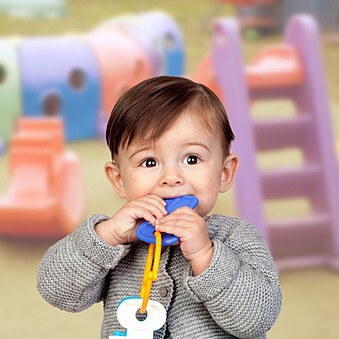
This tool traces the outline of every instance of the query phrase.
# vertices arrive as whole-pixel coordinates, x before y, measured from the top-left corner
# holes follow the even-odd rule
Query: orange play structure
[[[246,81],[248,88],[253,89],[273,88],[283,86],[291,86],[300,84],[304,78],[304,73],[301,61],[297,51],[293,46],[283,45],[277,45],[275,46],[271,46],[259,52],[245,68]],[[220,88],[216,81],[216,77],[211,62],[211,56],[209,53],[199,64],[192,78],[196,81],[203,83],[217,94],[220,99],[222,99]]]
[[[258,88],[268,88],[284,86],[292,86],[301,84],[304,78],[304,73],[302,64],[298,52],[294,47],[285,45],[277,45],[265,49],[260,52],[259,53],[246,68],[246,78],[248,86],[253,89]]]
[[[34,237],[61,237],[72,231],[81,220],[83,209],[83,197],[81,173],[79,159],[72,153],[64,151],[63,123],[61,119],[43,118],[22,118],[17,121],[16,131],[11,141],[10,150],[10,185],[6,195],[0,198],[0,235]]]
[[[212,64],[211,54],[208,54],[201,60],[193,74],[191,78],[195,81],[203,84],[213,91],[218,97],[221,101],[223,101],[222,94],[219,85],[217,84],[215,71],[214,70]],[[224,101],[223,104],[225,104]]]
[[[102,107],[105,117],[105,125],[112,109],[117,100],[126,90],[143,80],[152,76],[151,66],[146,55],[140,46],[130,37],[126,33],[110,31],[102,29],[87,35],[86,40],[89,45],[92,49],[98,63],[101,81],[101,95]]]

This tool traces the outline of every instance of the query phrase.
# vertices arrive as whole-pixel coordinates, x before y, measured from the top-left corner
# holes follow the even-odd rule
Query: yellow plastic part
[[[155,233],[156,240],[156,244],[150,244],[145,266],[142,285],[141,289],[140,296],[143,300],[142,305],[139,311],[142,315],[146,310],[152,285],[152,282],[157,280],[161,253],[161,233],[157,231]],[[151,272],[152,265],[153,261],[153,268]],[[154,262],[153,259],[153,253],[154,255]],[[155,249],[155,255],[154,252],[154,247]]]

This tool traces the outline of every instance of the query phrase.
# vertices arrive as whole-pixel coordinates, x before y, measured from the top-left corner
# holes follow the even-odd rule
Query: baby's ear
[[[119,196],[119,197],[124,199],[126,198],[124,185],[122,180],[119,166],[114,162],[107,162],[104,167],[105,174],[107,179],[108,179],[111,184],[113,188]]]
[[[238,158],[236,154],[231,154],[226,157],[222,171],[222,172],[219,191],[220,193],[224,193],[226,192],[232,187],[238,167],[239,162]]]

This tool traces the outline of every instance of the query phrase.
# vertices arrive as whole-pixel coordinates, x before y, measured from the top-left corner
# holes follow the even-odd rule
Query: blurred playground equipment
[[[22,108],[21,97],[21,89],[19,65],[15,43],[10,39],[1,39],[0,42],[0,111],[2,112],[0,116],[0,138],[2,138],[4,144],[9,140],[14,130],[15,118],[21,115]]]
[[[319,265],[338,268],[339,236],[339,211],[336,207],[337,191],[339,187],[339,172],[334,149],[335,142],[332,134],[329,108],[321,59],[317,23],[308,15],[291,18],[285,30],[285,42],[261,51],[247,67],[243,65],[239,27],[235,20],[218,20],[214,26],[213,47],[211,54],[204,58],[193,76],[194,80],[204,83],[220,96],[227,109],[237,138],[233,149],[239,156],[241,164],[235,184],[236,202],[240,216],[257,226],[269,245],[279,269]],[[12,139],[10,151],[11,183],[8,192],[0,200],[0,235],[61,236],[71,231],[80,222],[82,207],[82,189],[78,159],[63,150],[64,140],[78,140],[103,135],[108,115],[115,102],[122,93],[136,83],[148,77],[162,74],[181,75],[184,70],[184,50],[180,33],[173,21],[163,13],[155,12],[111,19],[81,37],[67,36],[29,39],[25,37],[15,44],[8,39],[0,39],[0,94],[2,111],[7,113],[0,116],[0,137],[5,145],[10,141],[15,120],[22,115],[26,117],[18,120],[16,133]],[[270,220],[265,216],[264,205],[267,201],[295,199],[300,197],[307,200],[310,206],[310,215],[280,220]],[[302,166],[262,170],[258,168],[257,155],[266,151],[277,151],[296,147],[302,154]],[[292,101],[296,111],[292,117],[282,118],[274,114],[270,119],[252,119],[250,112],[251,103],[281,99]]]
[[[154,38],[156,42],[155,45],[159,49],[161,58],[161,67],[160,74],[165,74],[173,76],[179,76],[185,74],[185,62],[184,45],[181,33],[174,21],[167,16],[160,12],[144,13],[141,16],[143,23],[148,26],[150,31],[152,30],[157,33]]]
[[[288,23],[284,33],[285,41],[280,45],[271,47],[260,53],[246,69],[243,64],[243,60],[239,27],[235,20],[220,20],[215,23],[213,33],[212,59],[204,59],[202,65],[212,69],[206,69],[205,76],[201,66],[196,74],[206,78],[194,79],[212,85],[222,97],[230,117],[235,134],[234,151],[238,154],[240,163],[235,186],[238,214],[246,220],[256,225],[269,245],[279,269],[323,265],[339,269],[339,210],[337,205],[339,184],[339,168],[336,160],[335,145],[330,117],[330,112],[321,57],[319,36],[317,23],[310,15],[293,16]],[[264,214],[264,202],[303,198],[310,203],[310,215],[269,220]],[[285,166],[281,168],[258,170],[257,155],[267,151],[274,152],[295,148],[300,149],[304,163],[300,166]],[[290,100],[296,110],[292,117],[279,117],[275,111],[270,118],[252,119],[249,102],[283,100]]]
[[[61,36],[59,37],[37,38],[29,38],[23,39],[19,46],[19,61],[21,69],[23,115],[30,117],[56,116],[60,115],[64,118],[65,130],[65,136],[67,140],[75,140],[93,138],[97,135],[97,118],[100,99],[101,81],[97,62],[94,55],[85,43],[73,37]]]
[[[99,68],[101,87],[101,102],[98,125],[99,130],[98,133],[103,139],[105,135],[106,126],[110,113],[115,103],[118,99],[126,90],[142,80],[152,76],[152,71],[147,56],[144,51],[130,36],[118,31],[111,31],[99,30],[85,36],[86,42],[91,48],[96,58]],[[118,79],[118,81],[112,81],[112,79]]]
[[[65,137],[67,141],[80,140],[102,136],[107,118],[117,98],[126,90],[138,82],[151,76],[163,74],[184,75],[184,47],[180,32],[176,24],[167,14],[158,11],[128,16],[128,21],[125,16],[115,18],[80,36],[68,35],[54,37],[22,38],[14,44],[10,39],[0,39],[0,93],[2,113],[0,117],[0,136],[6,146],[13,131],[15,118],[20,115],[31,117],[60,117],[64,118]]]
[[[61,119],[55,118],[20,118],[17,122],[17,129],[11,141],[10,154],[10,185],[6,195],[0,198],[0,234],[8,236],[33,237],[61,237],[74,230],[75,226],[81,221],[83,209],[83,194],[81,173],[79,159],[72,153],[64,151],[63,123]]]
[[[185,58],[184,49],[184,45],[180,30],[172,19],[163,12],[156,11],[154,12],[142,13],[138,15],[125,15],[113,18],[99,25],[95,30],[110,30],[114,29],[131,35],[143,48],[148,53],[148,58],[151,62],[153,76],[164,74],[174,76],[180,76],[184,74]],[[151,40],[152,44],[148,44]]]
[[[64,138],[68,141],[88,139],[98,136],[104,137],[106,123],[112,108],[116,101],[128,88],[149,77],[162,74],[182,75],[184,68],[184,51],[182,39],[179,30],[171,18],[162,12],[152,12],[130,16],[128,20],[123,17],[113,19],[80,36],[66,35],[53,37],[23,38],[19,40],[0,39],[0,97],[1,101],[0,130],[0,154],[9,143],[10,170],[11,184],[4,197],[0,198],[0,234],[11,236],[60,237],[72,231],[81,220],[83,205],[81,174],[79,161],[73,154],[64,151]],[[13,137],[14,124],[17,128]]]
[[[276,29],[283,30],[289,20],[290,17],[297,14],[308,14],[313,16],[317,21],[324,31],[331,31],[338,30],[339,26],[339,22],[338,18],[339,12],[339,2],[334,0],[216,0],[220,3],[227,3],[231,4],[235,7],[238,19],[243,29],[247,32],[246,36],[255,36],[259,33],[269,32]]]
[[[278,24],[277,20],[277,16],[278,4],[279,0],[218,0],[218,2],[231,4],[235,7],[238,19],[243,30],[247,32],[246,36],[256,36],[258,33],[269,32],[277,28]]]
[[[12,17],[35,18],[50,19],[54,19],[62,17],[66,15],[67,11],[67,6],[65,0],[4,0],[0,0],[0,13]]]
[[[333,0],[285,0],[281,1],[277,1],[278,5],[280,4],[279,10],[276,12],[280,15],[278,17],[280,27],[284,27],[284,26],[288,21],[291,16],[297,13],[302,13],[312,15],[317,21],[319,25],[323,31],[337,31],[339,28],[339,22],[338,18],[339,14],[339,1]]]

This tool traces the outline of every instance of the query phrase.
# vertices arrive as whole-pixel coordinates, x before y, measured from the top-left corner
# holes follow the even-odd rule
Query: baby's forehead
[[[220,146],[222,148],[222,143],[221,139],[217,134],[219,133],[213,133],[209,130],[203,127],[198,129],[192,128],[180,128],[177,130],[174,126],[163,133],[155,137],[150,133],[147,134],[134,139],[123,147],[124,151],[131,154],[143,151],[154,151],[156,152],[171,149],[182,150],[191,147],[202,147],[212,151]]]
[[[121,140],[118,146],[118,153],[119,149],[130,154],[133,153],[138,152],[139,149],[156,150],[158,144],[160,143],[164,150],[163,144],[164,140],[159,140],[166,134],[165,141],[172,143],[171,141],[178,138],[187,144],[209,139],[214,145],[209,147],[212,149],[219,146],[224,147],[223,140],[222,131],[214,114],[210,112],[197,111],[193,109],[183,111],[176,119],[168,121],[166,125],[159,122],[156,124],[154,120],[149,121],[148,124],[142,124],[142,129],[140,124],[135,128],[129,130]]]
[[[183,127],[187,132],[193,126],[195,130],[199,130],[199,133],[203,134],[208,133],[215,132],[216,127],[216,121],[212,117],[208,118],[207,116],[203,117],[202,114],[195,114],[195,112],[187,111],[181,114],[177,117],[169,122],[166,126],[159,127],[155,122],[150,122],[146,129],[142,134],[136,137],[142,142],[147,143],[152,142],[156,139],[160,138],[166,133],[181,133]]]

